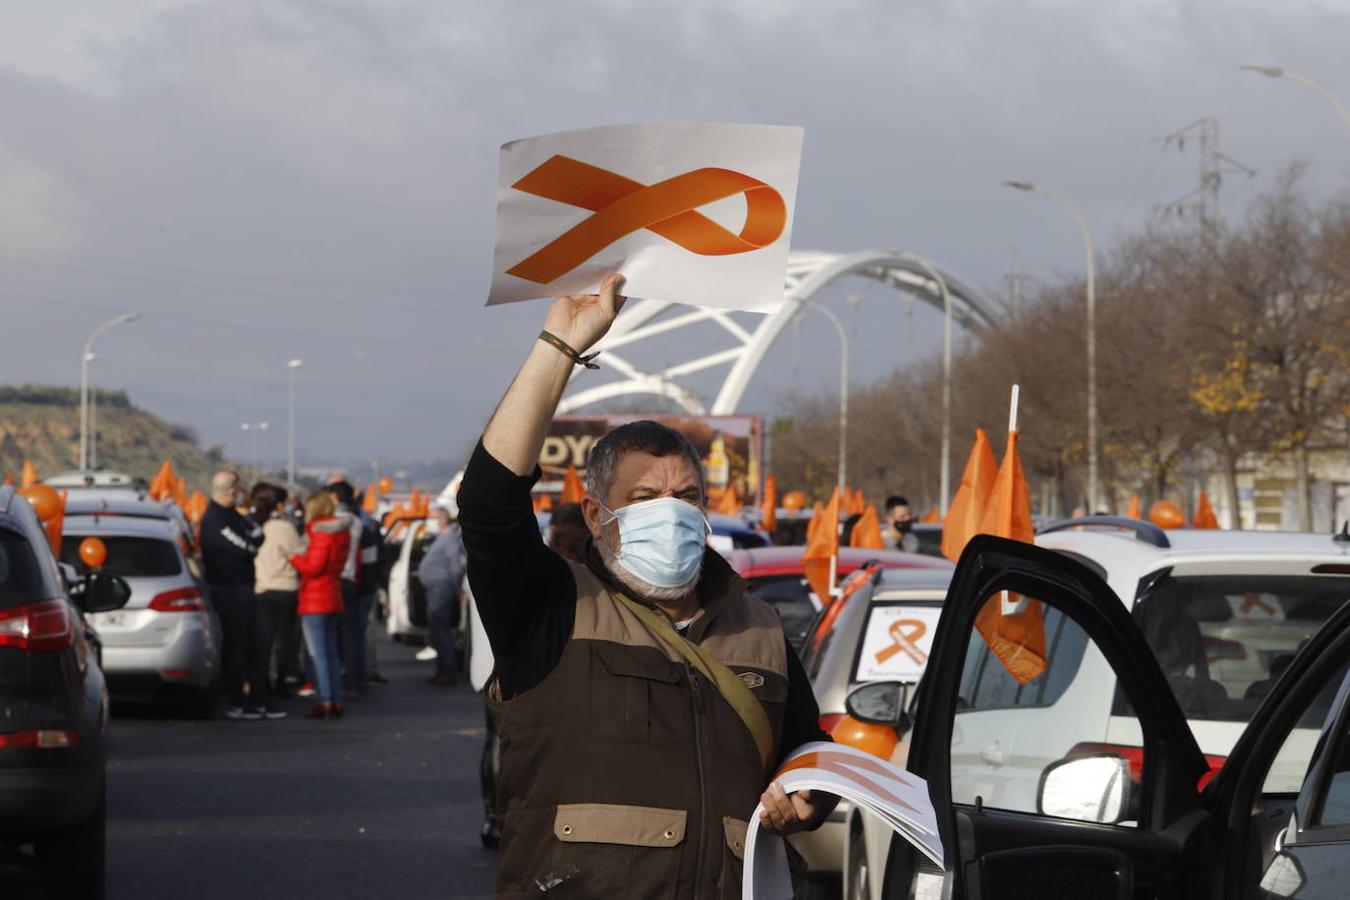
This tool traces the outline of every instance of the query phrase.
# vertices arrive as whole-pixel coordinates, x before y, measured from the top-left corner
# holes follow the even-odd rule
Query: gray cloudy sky
[[[299,444],[305,459],[458,457],[470,443],[533,336],[545,307],[482,308],[490,273],[497,145],[512,138],[589,125],[635,121],[742,121],[804,125],[806,140],[793,247],[831,250],[903,245],[996,294],[1014,251],[1031,276],[1047,279],[1081,269],[1078,234],[1052,204],[998,187],[1003,178],[1034,178],[1074,198],[1104,245],[1195,185],[1197,157],[1160,148],[1155,138],[1207,114],[1222,118],[1224,150],[1261,172],[1226,183],[1225,205],[1234,215],[1294,157],[1309,161],[1308,192],[1325,197],[1350,185],[1350,136],[1327,105],[1300,86],[1237,71],[1239,62],[1276,62],[1318,79],[1350,100],[1345,45],[1350,9],[1344,2],[894,2],[755,0],[488,2],[288,0],[36,0],[6,3],[0,37],[0,275],[0,382],[77,383],[80,343],[101,320],[128,309],[145,317],[101,339],[96,380],[246,458],[239,422],[270,419],[263,457],[284,458],[285,360],[301,356]],[[929,309],[912,310],[875,289],[854,321],[858,380],[933,351],[939,317]],[[809,321],[796,337],[790,329],[748,393],[742,410],[768,412],[785,389],[833,387],[837,340],[822,322]]]

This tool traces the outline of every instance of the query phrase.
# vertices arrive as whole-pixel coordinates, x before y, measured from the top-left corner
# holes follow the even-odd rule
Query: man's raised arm
[[[535,342],[529,354],[486,427],[482,441],[484,450],[518,476],[526,476],[534,471],[548,427],[575,365],[574,361],[559,348],[540,340]],[[559,298],[548,311],[544,329],[568,345],[578,354],[582,354],[607,333],[624,301],[618,292],[623,284],[624,278],[616,273],[604,281],[598,295],[583,295]]]

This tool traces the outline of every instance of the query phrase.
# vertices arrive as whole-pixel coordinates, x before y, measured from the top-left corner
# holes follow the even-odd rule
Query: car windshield
[[[123,577],[160,577],[180,574],[183,569],[178,550],[172,542],[163,539],[131,536],[99,536],[107,551],[106,561],[100,570],[107,574]],[[64,535],[61,548],[61,560],[78,568],[84,568],[80,560],[79,547],[85,536],[77,535]]]
[[[1163,577],[1136,603],[1133,614],[1188,719],[1246,723],[1295,654],[1336,609],[1350,599],[1350,578],[1337,576],[1247,575]],[[1326,709],[1309,711],[1307,726],[1319,726]],[[1124,697],[1117,695],[1117,713],[1128,707]]]
[[[0,529],[0,608],[29,603],[46,598],[47,594],[38,561],[27,539],[19,533],[5,529]]]

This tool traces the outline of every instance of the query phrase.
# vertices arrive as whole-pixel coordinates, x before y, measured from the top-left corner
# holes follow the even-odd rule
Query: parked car
[[[709,539],[709,545],[723,553],[734,550],[766,547],[770,545],[769,535],[742,517],[708,512],[707,516],[712,532]]]
[[[104,873],[106,732],[108,724],[108,700],[99,658],[98,633],[86,624],[81,612],[96,614],[121,608],[131,594],[126,582],[114,574],[96,572],[72,583],[55,561],[49,544],[29,503],[10,486],[0,486],[0,844],[13,849],[32,844],[51,897],[102,897]]]
[[[890,569],[876,565],[853,576],[857,588],[835,602],[833,617],[818,616],[819,640],[813,638],[803,650],[803,661],[819,706],[822,729],[831,733],[846,715],[845,698],[854,687],[872,681],[900,680],[912,684],[918,681],[954,567],[949,561],[923,558],[924,565]],[[822,885],[836,885],[851,851],[862,849],[862,821],[856,808],[841,800],[827,821],[817,830],[792,836],[789,841],[808,863],[811,878]],[[888,832],[876,836],[876,857],[883,860]],[[850,848],[849,837],[858,834],[858,848]]]
[[[195,531],[182,508],[170,500],[158,501],[150,498],[144,491],[119,488],[97,488],[70,492],[66,502],[65,517],[91,515],[160,520],[172,523],[176,535],[195,574],[200,577],[201,571],[197,561],[198,552]]]
[[[68,515],[63,528],[61,561],[81,569],[79,545],[86,537],[98,537],[107,549],[103,572],[122,577],[131,588],[130,600],[118,610],[90,615],[103,640],[103,670],[111,692],[120,699],[179,705],[195,716],[207,718],[215,715],[221,693],[221,639],[219,622],[210,604],[206,586],[198,579],[183,548],[181,531],[175,521],[134,515],[101,513]]]
[[[1034,896],[1198,898],[1343,897],[1350,853],[1350,539],[1338,541],[1329,557],[1304,569],[1305,594],[1336,607],[1307,637],[1260,700],[1215,775],[1175,688],[1148,641],[1150,618],[1132,614],[1090,562],[1045,548],[982,535],[970,542],[954,575],[912,715],[908,768],[927,780],[947,861],[941,872],[904,841],[893,839],[885,874],[884,896],[893,898]],[[998,688],[1005,707],[1001,768],[990,747],[990,772],[973,780],[962,761],[967,723],[980,701],[988,646],[975,630],[976,617],[1001,608],[1034,609],[1039,602],[1044,613],[1047,657],[1045,670],[1016,689]],[[900,684],[875,681],[849,695],[850,714],[869,722],[897,721],[900,713]],[[1141,740],[1134,747],[1100,742],[1093,733],[1102,719],[1126,710]],[[1031,759],[1040,765],[1030,806],[1001,782],[1021,779]],[[1046,696],[1066,697],[1105,678],[1113,689],[1091,691],[1089,704],[1053,709]],[[1137,607],[1167,601],[1146,592]],[[1312,727],[1314,741],[1303,741],[1299,732]],[[1039,702],[1018,703],[1020,693]]]
[[[813,625],[820,615],[823,606],[804,578],[802,560],[805,546],[777,546],[735,550],[724,553],[733,568],[748,581],[752,590],[778,611],[791,645],[800,652]],[[896,551],[884,551],[842,547],[837,561],[839,579],[845,579],[866,563],[874,561],[883,568],[908,568],[951,567],[947,561]]]

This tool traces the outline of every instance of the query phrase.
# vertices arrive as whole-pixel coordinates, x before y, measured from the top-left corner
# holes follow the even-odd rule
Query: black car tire
[[[35,843],[44,883],[50,896],[64,898],[81,898],[85,900],[103,900],[105,892],[106,828],[106,784],[100,785],[98,803],[87,821],[54,831],[40,837]]]

